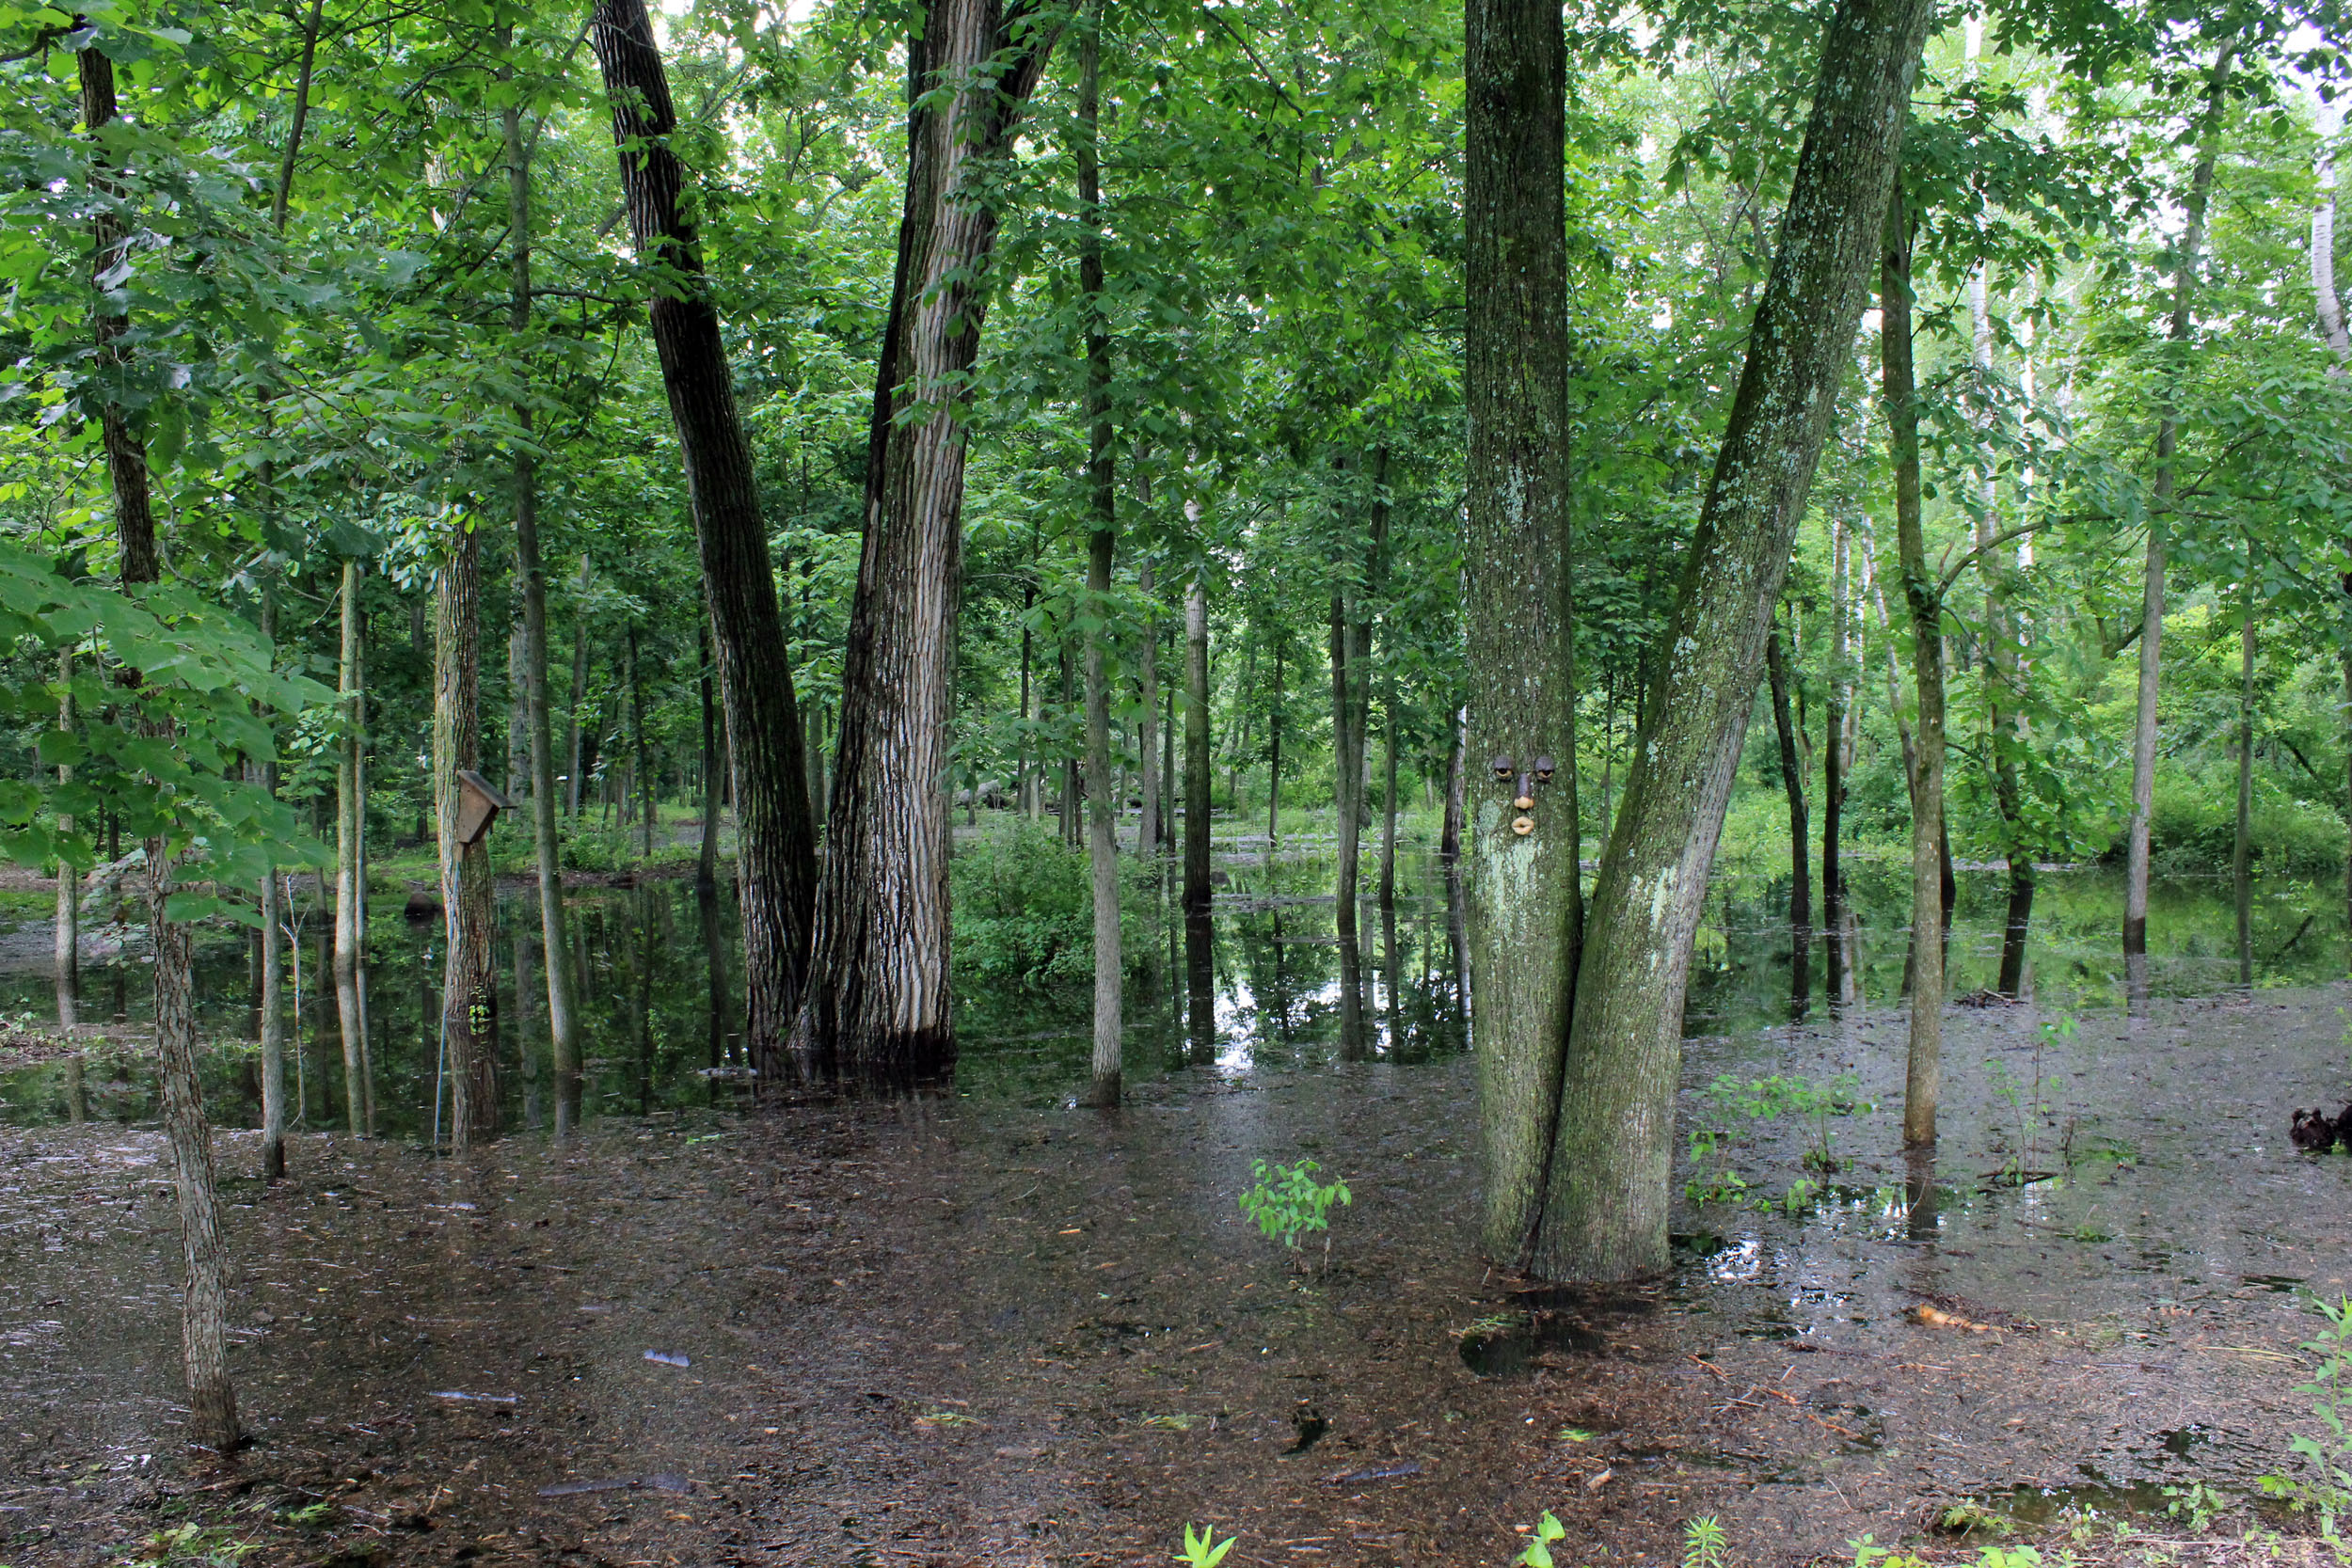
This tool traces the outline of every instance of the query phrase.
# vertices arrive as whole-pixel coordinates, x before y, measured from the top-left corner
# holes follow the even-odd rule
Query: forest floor
[[[2139,1025],[2103,1016],[2039,1053],[2031,1008],[1955,1009],[1947,1025],[1944,1166],[1929,1203],[1907,1199],[1894,1109],[1903,1021],[1894,1010],[1691,1046],[1685,1120],[1708,1124],[1713,1076],[1854,1072],[1874,1109],[1833,1124],[1845,1169],[1807,1202],[1688,1212],[1671,1275],[1621,1291],[1529,1295],[1473,1259],[1476,1150],[1468,1061],[1156,1080],[1118,1115],[951,1101],[607,1119],[563,1145],[523,1134],[465,1159],[310,1134],[294,1142],[292,1180],[262,1189],[251,1133],[222,1132],[239,1394],[255,1443],[231,1465],[184,1457],[178,1440],[177,1218],[160,1134],[104,1123],[0,1130],[0,1563],[94,1565],[157,1560],[268,1564],[1004,1564],[1167,1562],[1188,1521],[1240,1539],[1227,1564],[1504,1564],[1547,1510],[1565,1523],[1564,1564],[1680,1560],[1687,1520],[1719,1517],[1735,1564],[1851,1560],[1854,1537],[1968,1561],[1996,1528],[2026,1540],[2071,1523],[2085,1559],[2319,1560],[2303,1528],[2248,1501],[2310,1420],[2307,1290],[2337,1295],[2352,1275],[2352,1158],[2296,1156],[2284,1136],[2290,1108],[2345,1092],[2338,987],[2218,1002],[2160,1002]],[[1234,1209],[1252,1159],[1304,1152],[1351,1182],[1328,1259],[1265,1242]],[[1726,1128],[1734,1165],[1778,1195],[1813,1131],[1786,1119]],[[2201,1534],[2165,1510],[2194,1481],[2225,1504]],[[1991,1521],[1967,1539],[1925,1533],[1959,1506]],[[1922,1306],[1987,1329],[1923,1323]],[[2058,1171],[2021,1189],[2002,1171]]]

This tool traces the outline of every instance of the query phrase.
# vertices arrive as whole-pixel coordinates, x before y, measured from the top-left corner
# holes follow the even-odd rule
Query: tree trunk
[[[1804,769],[1800,758],[1790,711],[1785,630],[1776,624],[1769,630],[1766,647],[1767,670],[1790,826],[1791,883],[1789,915],[1792,948],[1792,994],[1800,1010],[1809,992],[1809,955],[1812,923],[1808,813],[1804,794]]]
[[[1184,878],[1183,906],[1187,917],[1205,917],[1212,900],[1211,789],[1212,778],[1207,593],[1204,577],[1197,570],[1187,586],[1185,601],[1184,711]]]
[[[1559,8],[1529,0],[1471,0],[1466,15],[1466,398],[1470,427],[1466,607],[1469,673],[1468,753],[1482,782],[1472,816],[1463,823],[1474,860],[1469,926],[1486,1180],[1482,1245],[1488,1258],[1518,1268],[1527,1264],[1544,1210],[1582,937],[1579,825],[1574,800],[1572,624],[1570,612],[1564,147],[1566,47]],[[1551,784],[1535,782],[1536,757],[1566,758]]]
[[[1161,789],[1163,784],[1157,659],[1158,631],[1154,624],[1158,608],[1153,598],[1154,574],[1152,563],[1140,564],[1137,574],[1138,594],[1147,610],[1138,643],[1138,692],[1140,703],[1138,747],[1140,806],[1136,845],[1138,857],[1156,856],[1163,839]]]
[[[69,1037],[78,1025],[79,959],[78,942],[81,870],[60,857],[57,864],[53,941],[56,1008],[59,1035]],[[72,689],[72,656],[70,648],[59,656],[58,676],[60,691],[58,729],[71,735],[76,725]],[[72,766],[61,764],[56,770],[60,790],[71,786]],[[72,832],[73,820],[70,815],[60,815],[57,829],[61,834]],[[267,1080],[265,1073],[264,1085],[266,1102]]]
[[[2315,168],[2316,196],[2311,226],[2310,266],[2315,299],[2320,335],[2332,358],[2328,374],[2342,378],[2352,366],[2352,332],[2347,331],[2346,318],[2336,283],[2333,252],[2336,179],[2332,160],[2323,151]],[[2330,129],[2329,120],[2340,126],[2341,111],[2330,106],[2322,126],[2323,135]]]
[[[1021,636],[1020,676],[1021,706],[1016,756],[1015,808],[1028,822],[1036,823],[1041,816],[1041,762],[1033,768],[1030,754],[1033,741],[1032,715],[1033,631],[1028,618],[1034,607],[1036,589],[1034,579],[1025,584]]]
[[[846,652],[829,847],[818,896],[815,979],[795,1032],[795,1052],[808,1068],[876,1084],[938,1076],[953,1067],[947,847],[934,804],[946,756],[956,646],[966,427],[961,417],[987,303],[985,269],[997,233],[988,173],[1008,150],[1020,112],[1043,70],[1056,32],[1022,0],[935,0],[910,43],[909,166],[893,292],[869,431],[865,537]]]
[[[1269,721],[1268,850],[1269,863],[1279,847],[1279,816],[1283,706],[1284,700],[1282,650],[1279,629],[1278,626],[1274,649],[1274,678]]]
[[[480,762],[480,532],[471,527],[460,526],[437,576],[433,722],[434,794],[445,934],[441,1026],[451,1082],[452,1148],[461,1150],[500,1132],[491,864],[486,836],[466,845],[458,837],[462,770],[478,770]]]
[[[1692,941],[1760,670],[1764,641],[1878,254],[1914,78],[1932,8],[1926,0],[1841,0],[1826,27],[1820,77],[1770,279],[1758,309],[1745,365],[1669,624],[1659,640],[1656,680],[1587,923],[1547,1201],[1534,1259],[1537,1273],[1555,1277],[1616,1277],[1664,1267],[1674,1109]]]
[[[559,1135],[568,1132],[578,1118],[582,1067],[561,872],[554,750],[548,674],[547,578],[537,533],[536,460],[530,447],[532,415],[527,404],[515,409],[524,437],[512,453],[516,562],[522,601],[523,699],[529,754],[529,794],[555,1093],[555,1125]],[[532,238],[530,147],[522,137],[518,107],[509,104],[502,116],[509,180],[510,229],[514,245],[510,286],[509,328],[519,335],[530,327]],[[585,641],[576,626],[570,785],[576,801],[579,755],[577,705],[585,674]]]
[[[1383,673],[1383,707],[1385,750],[1382,826],[1379,876],[1377,894],[1379,907],[1384,911],[1393,911],[1395,900],[1395,879],[1398,770],[1400,736],[1394,678],[1392,673]]]
[[[722,759],[720,753],[717,711],[713,694],[713,673],[707,618],[697,618],[698,680],[702,724],[702,836],[699,847],[696,881],[698,889],[715,889],[717,884],[718,849],[720,828]]]
[[[1091,519],[1089,540],[1085,658],[1087,776],[1093,923],[1094,1015],[1089,1104],[1115,1107],[1121,1096],[1121,964],[1117,825],[1120,807],[1110,748],[1109,598],[1117,536],[1116,499],[1110,395],[1111,350],[1104,302],[1099,152],[1100,24],[1105,9],[1097,6],[1082,17],[1075,142],[1079,221],[1079,289],[1085,313],[1085,399],[1089,436],[1088,483]]]
[[[1943,1006],[1945,689],[1941,595],[1924,546],[1916,400],[1912,341],[1912,220],[1899,191],[1889,218],[1882,275],[1882,386],[1894,476],[1899,553],[1913,632],[1916,724],[1910,788],[1912,825],[1911,994],[1903,1138],[1909,1148],[1934,1144],[1940,1085],[1941,1018]]]
[[[639,660],[639,629],[632,625],[628,635],[628,649],[631,721],[636,762],[637,804],[642,819],[642,850],[649,860],[654,850],[658,814],[658,788],[651,751],[645,729],[642,667]],[[803,746],[800,753],[804,760],[806,751]]]
[[[1334,591],[1329,603],[1328,652],[1333,706],[1334,826],[1337,867],[1335,886],[1336,930],[1343,944],[1358,941],[1360,856],[1359,806],[1362,768],[1355,745],[1352,655],[1351,617],[1343,591]]]
[[[2250,538],[2246,576],[2241,587],[2241,686],[2238,720],[2235,829],[2233,860],[2233,880],[2240,986],[2250,988],[2253,982],[2250,923],[2251,874],[2250,817],[2256,656],[2255,562]]]
[[[1440,856],[1450,866],[1460,858],[1461,833],[1465,814],[1467,728],[1467,709],[1457,710],[1454,721],[1453,741],[1449,749],[1444,805],[1439,844]]]
[[[1066,848],[1076,850],[1083,846],[1081,823],[1081,771],[1078,757],[1066,755],[1061,766],[1061,782],[1057,817],[1061,840]],[[1057,650],[1060,683],[1060,713],[1065,719],[1073,706],[1078,706],[1072,658],[1066,641]]]
[[[364,824],[364,802],[359,799],[362,740],[358,720],[360,625],[358,602],[360,564],[355,558],[343,561],[339,694],[345,727],[339,745],[337,809],[337,866],[334,920],[333,974],[342,1047],[348,1129],[354,1136],[367,1135],[367,1070],[362,1055],[365,1033],[360,1009],[358,985],[359,908],[365,893],[360,883],[359,839]]]
[[[146,840],[146,911],[152,947],[155,1029],[159,1053],[163,1118],[174,1161],[185,1270],[183,1319],[183,1367],[190,1398],[189,1441],[225,1454],[240,1436],[235,1396],[226,1364],[226,1259],[218,1226],[215,1164],[195,1058],[192,946],[188,925],[167,917],[173,846],[160,833]],[[122,407],[109,400],[100,412],[116,514],[121,581],[129,590],[160,581],[145,444]],[[102,129],[117,117],[112,59],[93,46],[78,53],[83,125],[99,146],[94,182],[108,190]],[[112,216],[102,216],[95,226],[92,277],[100,278],[122,262],[126,237]],[[100,315],[95,324],[99,358],[108,366],[120,362],[119,341],[129,328],[127,317]]]
[[[583,721],[587,697],[588,656],[584,594],[590,579],[589,562],[583,557],[578,576],[579,590],[573,616],[574,643],[568,708],[569,725],[565,817],[577,827],[583,792],[582,775],[587,725]]]
[[[2210,72],[2198,134],[2199,154],[2184,206],[2184,230],[2173,258],[2174,290],[2167,340],[2173,345],[2157,381],[2158,421],[2148,524],[2133,752],[2132,801],[2127,832],[2127,887],[2123,935],[2128,1006],[2135,1011],[2144,1007],[2147,993],[2146,936],[2151,852],[2150,834],[2156,744],[2167,553],[2174,490],[2178,429],[2176,399],[2192,329],[2192,310],[2221,125],[2236,45],[2224,43]]]
[[[730,734],[738,833],[737,881],[746,958],[747,1037],[763,1082],[783,1076],[786,1042],[806,989],[816,879],[814,829],[807,799],[797,702],[756,487],[753,455],[737,405],[717,313],[705,283],[693,227],[680,215],[687,172],[667,142],[678,125],[644,0],[599,0],[590,30],[607,87],[633,238],[641,257],[662,265],[668,280],[649,303],[649,319],[689,483],[717,658],[719,689]]]

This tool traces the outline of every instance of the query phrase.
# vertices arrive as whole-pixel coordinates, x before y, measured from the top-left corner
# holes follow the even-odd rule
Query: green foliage
[[[1269,1164],[1260,1158],[1252,1163],[1253,1185],[1242,1194],[1237,1202],[1244,1214],[1256,1224],[1266,1238],[1281,1240],[1286,1246],[1295,1248],[1301,1233],[1328,1230],[1328,1213],[1333,1205],[1350,1206],[1353,1195],[1342,1180],[1319,1185],[1312,1179],[1320,1164],[1312,1160],[1302,1160],[1295,1164]]]
[[[1752,1120],[1776,1121],[1784,1115],[1805,1118],[1810,1124],[1811,1143],[1803,1160],[1807,1168],[1827,1175],[1843,1167],[1833,1148],[1831,1121],[1875,1109],[1875,1104],[1858,1100],[1859,1081],[1851,1072],[1843,1072],[1820,1085],[1800,1076],[1779,1074],[1743,1082],[1731,1075],[1719,1075],[1708,1089],[1710,1100],[1720,1111]]]
[[[1726,1568],[1726,1533],[1717,1517],[1709,1515],[1693,1518],[1685,1524],[1685,1550],[1681,1568]]]
[[[2324,1321],[2314,1338],[2302,1346],[2318,1360],[2312,1381],[2295,1390],[2312,1397],[2312,1410],[2323,1428],[2319,1434],[2297,1433],[2289,1448],[2305,1462],[2300,1474],[2266,1474],[2260,1481],[2265,1494],[2317,1515],[2323,1535],[2339,1553],[2346,1549],[2342,1530],[2344,1517],[2352,1512],[2352,1299],[2339,1297],[2334,1303],[2313,1296],[2310,1304]]]
[[[1566,1531],[1552,1513],[1547,1512],[1532,1528],[1532,1538],[1515,1560],[1522,1568],[1556,1568],[1555,1560],[1550,1550],[1551,1544],[1564,1539]]]
[[[1214,1527],[1196,1531],[1188,1522],[1184,1527],[1183,1546],[1174,1559],[1191,1568],[1216,1568],[1237,1543],[1238,1537],[1229,1537],[1220,1544],[1216,1543]]]
[[[1023,822],[1010,832],[994,833],[960,850],[951,864],[953,933],[958,969],[996,983],[1044,989],[1090,979],[1092,958],[1092,895],[1088,858],[1068,848],[1048,830]]]

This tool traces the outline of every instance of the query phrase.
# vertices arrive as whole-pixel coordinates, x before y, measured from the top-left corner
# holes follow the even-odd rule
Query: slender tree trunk
[[[78,1025],[79,961],[79,915],[82,871],[61,857],[57,863],[55,908],[54,946],[55,998],[59,1035],[70,1036]],[[59,656],[58,676],[60,691],[58,728],[71,735],[76,724],[72,689],[72,655],[70,648]],[[71,785],[72,773],[71,766],[61,764],[56,771],[61,791]],[[61,814],[57,827],[60,834],[72,832],[73,817]],[[267,1080],[265,1072],[264,1088],[266,1101]]]
[[[367,1135],[367,1070],[362,1055],[365,1037],[358,990],[359,908],[365,893],[360,883],[359,839],[364,824],[364,801],[360,799],[362,737],[359,731],[360,619],[358,601],[360,567],[356,558],[343,561],[339,696],[344,718],[344,732],[339,743],[336,885],[334,919],[333,974],[345,1074],[345,1101],[349,1132],[355,1136]]]
[[[574,644],[568,709],[569,731],[565,816],[577,826],[583,791],[582,776],[585,758],[584,747],[587,727],[583,721],[587,697],[588,656],[584,594],[590,577],[588,561],[583,557],[578,578],[580,593],[574,612]]]
[[[653,852],[658,816],[658,788],[652,755],[645,727],[642,668],[639,661],[639,631],[633,625],[629,631],[628,646],[631,712],[630,718],[636,756],[637,803],[642,819],[642,849],[649,860]]]
[[[1482,1246],[1487,1257],[1518,1268],[1529,1262],[1545,1206],[1582,938],[1579,830],[1574,796],[1572,636],[1569,575],[1564,138],[1566,48],[1559,8],[1533,0],[1471,0],[1467,12],[1466,394],[1470,429],[1466,609],[1469,665],[1468,751],[1481,782],[1472,817],[1464,822],[1476,868],[1470,879],[1470,954],[1486,1173]],[[1550,784],[1536,781],[1536,758],[1567,759]]]
[[[506,671],[507,712],[506,751],[503,789],[511,800],[526,800],[530,792],[528,705],[525,694],[528,687],[528,636],[518,601],[510,626]]]
[[[1466,708],[1456,712],[1452,744],[1449,750],[1444,806],[1439,847],[1440,855],[1450,865],[1459,859],[1465,811],[1468,721]]]
[[[599,0],[590,30],[606,83],[632,233],[641,256],[662,263],[672,280],[649,303],[649,318],[691,495],[704,586],[710,610],[721,695],[730,735],[738,832],[737,881],[746,958],[747,1037],[763,1081],[783,1076],[787,1040],[806,988],[816,882],[815,836],[807,796],[797,701],[755,482],[754,458],[738,409],[715,307],[705,285],[694,230],[680,214],[687,172],[667,141],[678,125],[644,0]]]
[[[1058,810],[1058,825],[1064,847],[1073,850],[1080,848],[1084,842],[1081,821],[1081,768],[1077,756],[1065,756],[1061,766],[1061,782]],[[1077,701],[1073,662],[1066,641],[1057,650],[1060,683],[1060,714],[1066,718],[1073,708],[1081,705]]]
[[[1915,755],[1910,781],[1913,868],[1911,993],[1903,1139],[1912,1148],[1936,1142],[1943,1000],[1945,689],[1941,596],[1926,554],[1921,519],[1921,482],[1911,318],[1912,223],[1899,191],[1889,217],[1881,287],[1883,392],[1894,475],[1899,552],[1913,631],[1916,716]]]
[[[1328,648],[1333,705],[1334,829],[1337,842],[1336,931],[1343,943],[1358,941],[1360,856],[1359,808],[1362,770],[1355,741],[1351,621],[1344,593],[1335,591],[1330,597]]]
[[[1792,994],[1801,1001],[1809,994],[1808,958],[1812,928],[1811,880],[1808,848],[1809,828],[1804,788],[1804,769],[1799,755],[1790,711],[1785,630],[1776,624],[1770,630],[1766,646],[1767,670],[1790,826],[1791,886],[1789,908],[1792,962]]]
[[[1089,1104],[1107,1108],[1119,1104],[1122,1085],[1121,1021],[1122,990],[1117,826],[1120,806],[1110,748],[1109,599],[1117,537],[1116,496],[1110,396],[1111,351],[1104,300],[1099,152],[1100,26],[1104,10],[1097,6],[1082,16],[1075,140],[1079,217],[1079,290],[1085,308],[1086,408],[1089,434],[1088,477],[1091,519],[1087,583],[1089,609],[1085,651],[1087,785],[1090,807],[1089,845],[1093,911],[1094,1018]]]
[[[865,539],[848,640],[828,851],[818,896],[814,981],[795,1034],[795,1052],[809,1068],[875,1084],[934,1077],[953,1067],[947,847],[934,801],[946,757],[957,636],[966,425],[960,417],[987,306],[986,270],[997,227],[988,187],[1049,55],[1057,29],[1020,0],[934,0],[910,45],[909,167],[893,293],[869,431]]]
[[[559,1135],[568,1132],[578,1118],[582,1061],[577,1022],[560,863],[554,747],[548,673],[547,578],[538,537],[535,456],[531,449],[532,415],[527,404],[515,410],[525,439],[516,445],[512,457],[517,575],[521,593],[522,698],[529,759],[529,792],[555,1095],[555,1122]],[[513,247],[508,326],[518,336],[531,325],[532,224],[530,147],[521,135],[519,109],[510,104],[502,114]],[[576,800],[578,768],[577,702],[584,677],[584,640],[576,629],[571,785]]]
[[[1211,788],[1212,779],[1207,593],[1204,578],[1197,570],[1187,586],[1185,598],[1184,714],[1184,878],[1183,906],[1187,917],[1205,917],[1212,899]]]
[[[721,810],[721,773],[723,767],[720,753],[718,715],[713,693],[713,673],[707,619],[697,618],[698,680],[702,722],[702,837],[699,848],[696,881],[698,888],[716,889],[717,882],[718,850]]]
[[[1137,589],[1148,614],[1138,643],[1140,718],[1137,736],[1140,806],[1136,845],[1138,856],[1149,857],[1158,854],[1163,838],[1161,789],[1163,784],[1157,657],[1158,633],[1153,622],[1158,608],[1153,597],[1154,571],[1148,561],[1137,568]]]
[[[1033,768],[1031,755],[1033,705],[1032,701],[1033,633],[1028,618],[1034,607],[1036,589],[1034,579],[1025,584],[1021,641],[1020,689],[1021,692],[1020,725],[1016,765],[1015,800],[1017,809],[1027,821],[1034,823],[1041,817],[1041,761]]]
[[[2241,686],[2238,720],[2235,829],[2233,860],[2233,880],[2240,986],[2250,988],[2253,980],[2250,921],[2251,879],[2251,842],[2250,820],[2256,656],[2255,562],[2250,538],[2246,577],[2241,586]]]
[[[1829,668],[1825,692],[1821,851],[1821,911],[1829,997],[1843,1000],[1845,973],[1850,959],[1844,942],[1845,886],[1842,867],[1843,807],[1846,791],[1844,729],[1853,696],[1851,631],[1854,624],[1851,531],[1835,509],[1830,519],[1832,541],[1831,619],[1829,632]]]
[[[1269,724],[1268,847],[1269,862],[1279,847],[1279,815],[1280,774],[1280,753],[1282,735],[1283,678],[1282,649],[1278,629],[1274,652],[1274,680]]]
[[[1749,352],[1671,618],[1658,642],[1656,682],[1588,918],[1545,1211],[1534,1256],[1534,1271],[1551,1277],[1614,1277],[1664,1267],[1675,1100],[1692,942],[1762,661],[1763,646],[1816,463],[1832,420],[1881,240],[1920,48],[1933,10],[1928,0],[1841,0],[1826,24],[1820,77],[1775,257],[1751,336]]]
[[[2332,358],[2328,374],[2343,377],[2352,366],[2352,332],[2347,332],[2346,318],[2336,282],[2333,250],[2336,177],[2332,160],[2323,151],[2315,169],[2317,191],[2311,226],[2310,268],[2315,299],[2320,335]],[[2330,107],[2322,133],[2341,123],[2341,109]]]
[[[2144,1006],[2147,993],[2146,936],[2151,852],[2150,833],[2156,746],[2167,554],[2175,483],[2175,456],[2178,437],[2177,395],[2193,328],[2192,312],[2221,126],[2235,48],[2234,42],[2223,45],[2210,71],[2198,134],[2198,158],[2184,206],[2184,229],[2173,261],[2174,290],[2168,336],[2170,347],[2157,385],[2159,416],[2149,508],[2137,702],[2133,740],[2132,804],[2127,831],[2127,883],[2123,942],[2129,1006],[2136,1011]]]
[[[437,576],[433,723],[434,793],[445,934],[441,1026],[451,1085],[452,1147],[461,1150],[500,1132],[496,1017],[492,873],[486,836],[466,845],[458,837],[462,770],[478,770],[480,762],[480,533],[461,526]]]
[[[1384,673],[1382,705],[1385,746],[1382,830],[1377,900],[1382,911],[1394,910],[1397,820],[1397,800],[1400,728],[1393,673]]]
[[[196,1064],[191,936],[188,925],[167,914],[172,881],[172,845],[161,833],[146,841],[146,912],[151,940],[155,1025],[160,1065],[163,1117],[174,1162],[185,1269],[183,1318],[183,1366],[190,1398],[189,1441],[226,1453],[240,1438],[235,1395],[225,1362],[226,1259],[218,1225],[215,1165]],[[115,505],[122,584],[133,591],[161,579],[145,447],[126,410],[110,399],[102,405],[101,423]],[[77,54],[83,128],[98,145],[94,183],[108,191],[104,129],[117,116],[113,61],[94,46]],[[127,236],[110,214],[95,224],[92,277],[102,277],[121,262]],[[109,368],[120,364],[128,318],[101,314],[94,324],[99,360]]]

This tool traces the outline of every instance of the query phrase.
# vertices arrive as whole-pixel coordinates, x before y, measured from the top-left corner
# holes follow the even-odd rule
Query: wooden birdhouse
[[[499,814],[511,803],[476,770],[459,769],[456,776],[459,788],[456,835],[460,845],[472,846],[483,839]]]

